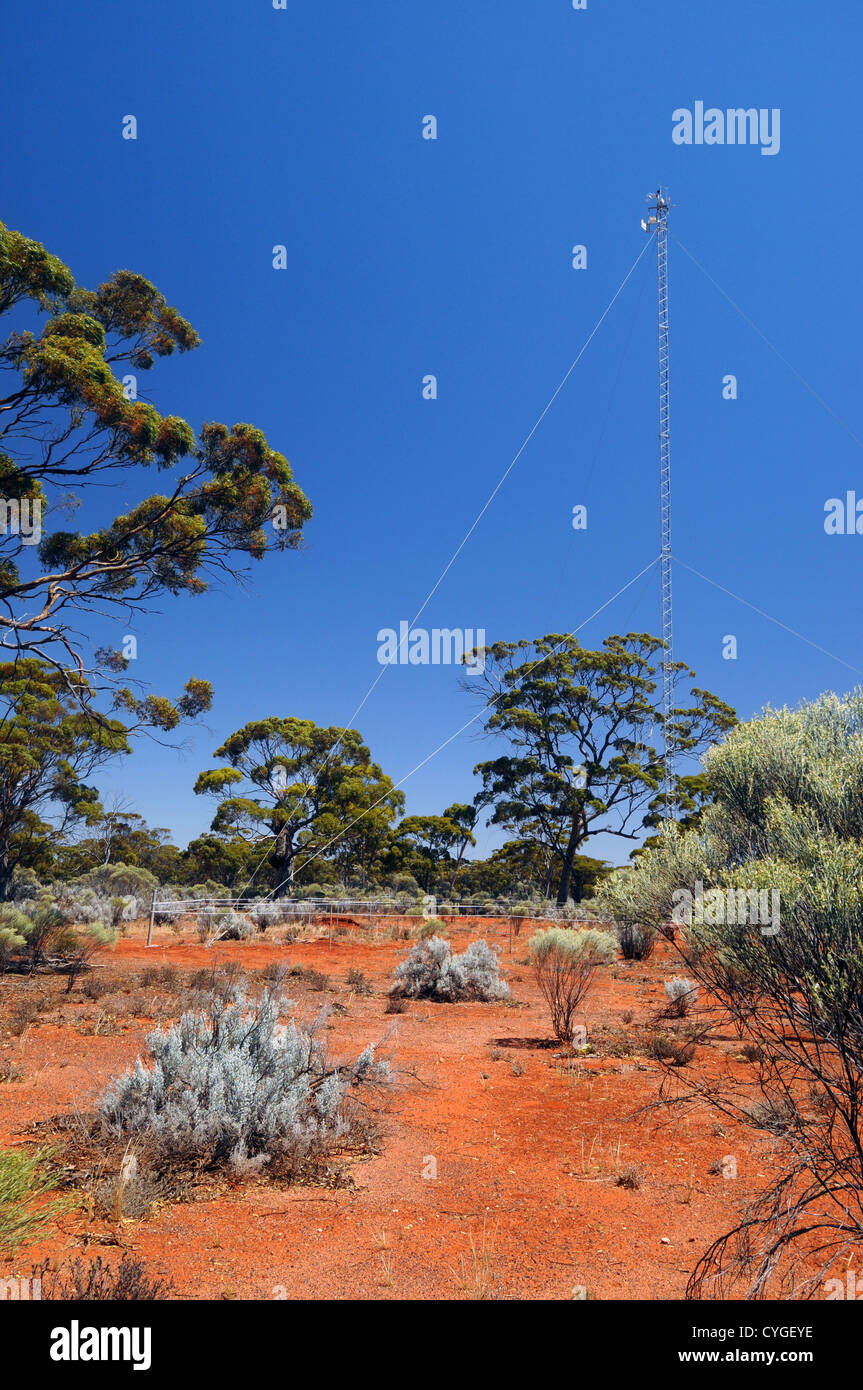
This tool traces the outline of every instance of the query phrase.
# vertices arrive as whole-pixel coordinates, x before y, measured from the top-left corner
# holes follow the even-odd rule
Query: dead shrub
[[[179,971],[175,965],[165,964],[167,965],[145,967],[140,976],[140,983],[142,987],[157,987],[168,990],[175,990],[181,987]]]
[[[18,1037],[23,1036],[46,1008],[48,1002],[44,996],[26,996],[17,1000],[11,1012],[8,1023],[9,1030],[12,1035]]]
[[[624,959],[642,961],[648,959],[652,955],[656,938],[655,933],[652,929],[640,926],[633,922],[622,922],[617,925],[616,932],[620,948]]]
[[[801,1117],[793,1102],[787,1097],[772,1098],[768,1097],[750,1106],[747,1115],[748,1122],[753,1127],[777,1135],[784,1134],[799,1125]]]
[[[84,977],[79,987],[83,995],[91,1001],[96,1001],[108,994],[114,992],[118,986],[117,978],[107,978],[98,972]]]
[[[348,973],[347,978],[347,986],[355,993],[362,996],[370,996],[373,992],[373,987],[371,982],[362,970],[355,968],[351,968]]]
[[[276,961],[267,964],[260,973],[262,980],[268,984],[281,985],[290,972],[288,964]]]
[[[224,1001],[231,1000],[237,988],[247,982],[246,972],[234,961],[227,962],[196,971],[189,980],[190,989],[197,993],[209,996],[214,996]]]
[[[113,1267],[104,1263],[101,1256],[87,1264],[78,1258],[70,1263],[64,1278],[62,1266],[54,1271],[47,1263],[33,1268],[32,1275],[41,1279],[41,1298],[59,1301],[154,1301],[170,1299],[174,1287],[173,1282],[150,1277],[143,1263],[124,1253],[119,1264]]]

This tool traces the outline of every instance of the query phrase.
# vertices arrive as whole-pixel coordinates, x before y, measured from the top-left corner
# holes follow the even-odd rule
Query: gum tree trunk
[[[574,815],[561,870],[557,898],[557,905],[563,907],[569,899],[573,873],[573,867],[575,855],[584,837],[583,818],[580,810]]]

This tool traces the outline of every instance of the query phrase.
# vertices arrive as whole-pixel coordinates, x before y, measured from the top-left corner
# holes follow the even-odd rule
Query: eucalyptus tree
[[[609,635],[599,650],[586,649],[572,636],[550,634],[533,641],[499,642],[484,649],[485,666],[480,689],[486,702],[484,731],[505,741],[509,750],[476,766],[483,785],[476,802],[493,808],[490,821],[523,838],[527,832],[561,860],[556,899],[563,905],[570,897],[576,855],[590,836],[600,832],[635,842],[660,821],[666,799],[684,815],[695,812],[704,794],[703,775],[680,772],[669,790],[663,784],[662,738],[669,739],[682,763],[722,736],[736,723],[733,709],[713,694],[693,686],[687,704],[676,705],[667,724],[658,690],[658,671],[664,649],[661,640],[646,634]],[[684,663],[675,662],[672,669],[677,688],[695,674]]]
[[[195,783],[194,792],[219,798],[211,829],[219,836],[260,846],[276,896],[287,894],[293,882],[299,855],[301,864],[321,855],[332,857],[345,853],[352,834],[385,834],[402,809],[404,796],[375,762],[357,730],[318,726],[311,721],[292,717],[273,717],[250,722],[229,736],[213,755],[225,765],[202,772]]]
[[[108,761],[131,751],[129,739],[139,732],[158,737],[209,708],[212,693],[207,682],[191,680],[175,703],[162,696],[139,699],[128,689],[116,692],[114,706],[122,710],[123,718],[99,712],[90,699],[92,693],[77,673],[24,657],[0,664],[0,901],[12,895],[15,868],[51,869],[54,844],[73,827],[97,827],[106,815],[91,777]]]
[[[79,629],[100,616],[127,619],[167,595],[204,593],[213,577],[236,576],[238,564],[274,549],[296,547],[312,510],[284,458],[252,424],[204,423],[197,432],[178,414],[164,414],[140,395],[140,377],[160,359],[194,350],[201,341],[191,324],[140,274],[120,269],[94,290],[77,285],[69,268],[45,247],[0,223],[0,314],[10,315],[13,325],[0,346],[0,642],[9,654],[28,655],[80,674],[100,672],[107,682],[128,660],[115,648],[98,648]],[[140,494],[115,517],[105,516],[106,485],[118,485]],[[148,491],[147,476],[155,472],[163,481],[155,491]],[[81,518],[79,527],[60,524],[68,514]],[[79,684],[78,693],[92,695],[92,686]]]

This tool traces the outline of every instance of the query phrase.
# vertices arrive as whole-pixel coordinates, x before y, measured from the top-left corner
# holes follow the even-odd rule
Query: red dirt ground
[[[402,1016],[383,1013],[393,968],[409,944],[356,933],[289,944],[220,943],[211,949],[162,929],[148,951],[142,926],[134,928],[95,967],[128,993],[93,1002],[55,978],[0,977],[0,1066],[22,1077],[0,1083],[0,1145],[33,1143],[32,1124],[92,1104],[107,1081],[135,1061],[153,1021],[137,1017],[142,967],[170,963],[186,971],[233,959],[251,974],[276,961],[316,968],[329,975],[329,990],[313,994],[303,980],[287,982],[300,1017],[315,1016],[323,1002],[338,1006],[328,1021],[330,1050],[339,1057],[385,1036],[400,1080],[385,1102],[381,1154],[348,1163],[355,1187],[337,1189],[245,1183],[211,1199],[163,1205],[148,1220],[113,1223],[78,1210],[62,1218],[57,1236],[16,1253],[13,1272],[26,1274],[37,1259],[103,1255],[109,1261],[128,1249],[154,1274],[173,1277],[177,1298],[454,1299],[477,1297],[569,1299],[580,1285],[594,1298],[680,1299],[693,1264],[712,1238],[728,1229],[769,1168],[769,1149],[708,1111],[633,1113],[657,1098],[661,1072],[643,1056],[569,1058],[551,1040],[547,1011],[525,959],[526,932],[511,944],[506,923],[460,921],[447,929],[456,950],[481,935],[499,947],[515,1004],[411,1004]],[[594,1042],[615,1029],[636,1030],[664,1005],[663,980],[676,972],[672,949],[663,941],[649,962],[619,963],[600,974],[582,1016]],[[20,1037],[9,1033],[10,1014],[27,990],[44,997],[48,1006]],[[694,1068],[715,1067],[736,1053],[729,1037],[699,1049]],[[352,994],[345,980],[351,966],[366,972],[375,993]],[[617,1175],[631,1163],[643,1169],[643,1184],[634,1190],[617,1185]],[[710,1164],[731,1155],[737,1160],[737,1181],[710,1174]],[[121,999],[132,1012],[105,1015]]]

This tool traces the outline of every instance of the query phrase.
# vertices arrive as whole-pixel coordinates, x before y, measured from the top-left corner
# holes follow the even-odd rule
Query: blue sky
[[[0,218],[55,251],[87,285],[124,266],[150,277],[203,336],[199,351],[161,364],[144,380],[156,405],[190,420],[254,421],[288,458],[316,509],[304,550],[255,565],[247,589],[176,601],[134,624],[140,652],[134,675],[169,694],[192,673],[214,681],[215,707],[181,752],[145,747],[102,778],[183,843],[207,825],[213,809],[191,792],[195,776],[227,733],[258,715],[295,714],[326,724],[347,722],[378,672],[376,632],[415,614],[642,248],[644,193],[662,183],[671,189],[673,232],[849,427],[862,435],[858,57],[863,27],[859,4],[599,0],[576,13],[569,0],[289,1],[282,12],[268,0],[68,5],[52,0],[4,19],[6,129]],[[860,668],[861,538],[824,534],[824,501],[863,486],[860,447],[673,243],[671,252],[674,551],[684,561],[852,665]],[[658,553],[654,256],[650,249],[421,618],[424,626],[484,628],[489,641],[573,630]],[[675,571],[676,654],[742,715],[855,684],[857,675],[679,567]],[[383,768],[398,781],[477,710],[451,667],[389,667],[356,722]],[[674,145],[671,113],[701,100],[713,107],[781,108],[781,151],[768,158],[757,147]],[[435,812],[476,792],[472,769],[489,747],[468,731],[404,783],[410,812]],[[658,576],[655,568],[579,634],[588,646],[614,631],[658,629]],[[588,505],[588,531],[571,530],[574,504]],[[421,399],[424,374],[438,376],[438,400]],[[587,245],[587,270],[571,269],[572,245]],[[723,401],[722,377],[737,375],[739,399]],[[722,660],[722,638],[737,635],[738,660]],[[140,490],[133,479],[104,505],[131,500]],[[420,138],[425,115],[438,117],[438,140]],[[121,139],[122,118],[137,116],[138,140]],[[272,269],[272,247],[287,246],[287,270]],[[592,849],[622,858],[628,851],[597,840]],[[480,852],[500,838],[483,831]]]

